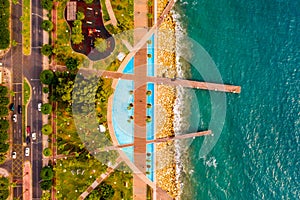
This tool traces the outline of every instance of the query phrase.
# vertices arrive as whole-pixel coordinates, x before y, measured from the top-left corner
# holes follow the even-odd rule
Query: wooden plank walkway
[[[150,82],[158,84],[164,84],[172,86],[178,86],[197,89],[216,91],[232,93],[237,93],[237,94],[241,92],[241,87],[239,86],[222,84],[214,83],[203,82],[197,81],[180,79],[176,79],[157,77],[143,76],[143,79],[144,83]],[[103,77],[107,78],[118,79],[129,80],[138,81],[137,79],[141,79],[140,75],[136,74],[124,74],[119,72],[95,70],[91,69],[82,69],[85,74],[86,70],[90,70],[92,71],[87,73],[89,73],[96,74]]]
[[[159,138],[151,140],[146,140],[146,144],[155,143],[167,142],[168,141],[184,139],[197,137],[201,136],[210,135],[211,133],[211,131],[209,130],[207,131],[205,131],[192,133],[181,135],[174,136],[170,136],[162,138]],[[106,148],[112,149],[119,148],[123,148],[135,145],[132,143],[129,144],[126,144],[115,146],[105,148],[108,149]]]

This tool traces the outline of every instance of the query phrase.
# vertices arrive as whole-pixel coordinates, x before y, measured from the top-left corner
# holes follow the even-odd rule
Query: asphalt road
[[[13,188],[14,198],[22,198],[23,191],[22,190],[23,166],[24,160],[29,160],[32,164],[32,180],[33,186],[32,190],[33,194],[33,199],[40,199],[42,192],[39,186],[40,179],[39,174],[42,167],[42,139],[41,135],[42,119],[41,113],[37,109],[37,104],[42,101],[42,86],[39,80],[39,75],[42,70],[42,57],[40,50],[43,43],[43,32],[40,26],[42,22],[42,9],[39,0],[32,0],[32,36],[32,47],[30,56],[24,56],[22,53],[22,36],[21,32],[22,28],[22,22],[19,20],[22,15],[22,0],[19,0],[19,4],[16,5],[12,4],[11,16],[12,30],[11,32],[13,41],[14,40],[19,44],[11,49],[4,57],[0,58],[0,62],[2,62],[3,66],[11,70],[13,91],[15,92],[15,96],[13,98],[13,102],[15,105],[15,109],[11,114],[17,114],[17,122],[12,124],[13,135],[12,142],[13,142],[12,151],[16,151],[18,157],[10,162],[6,162],[12,167],[13,180],[17,182],[17,187]],[[22,114],[18,114],[18,105],[22,105],[23,100],[22,97],[22,85],[24,76],[30,82],[31,88],[31,100],[27,109],[27,125],[31,125],[31,131],[37,133],[37,138],[34,142],[31,138],[31,144],[25,146],[30,148],[30,156],[25,158],[24,151],[25,147],[23,144],[25,143],[23,134],[25,130],[22,130]]]
[[[32,17],[31,15],[32,22],[32,30],[31,34],[32,44],[31,55],[28,57],[25,56],[25,62],[29,64],[24,66],[24,75],[30,83],[31,87],[31,100],[27,108],[27,125],[31,126],[31,132],[36,132],[36,140],[31,140],[31,153],[32,175],[32,199],[40,199],[42,192],[39,185],[39,181],[41,180],[39,176],[42,165],[42,137],[41,133],[42,123],[42,114],[38,110],[38,103],[42,102],[42,84],[40,83],[39,76],[42,70],[42,61],[43,57],[41,53],[41,48],[43,44],[43,31],[41,27],[43,11],[40,4],[40,0],[32,0]]]

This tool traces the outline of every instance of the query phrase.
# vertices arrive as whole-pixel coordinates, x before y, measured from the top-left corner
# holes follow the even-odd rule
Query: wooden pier
[[[222,84],[214,83],[203,82],[197,81],[180,79],[176,79],[157,77],[143,76],[144,80],[143,78],[144,83],[150,82],[158,84],[163,84],[173,86],[180,86],[182,87],[198,89],[215,91],[231,93],[237,93],[237,94],[241,92],[241,87],[239,86]],[[125,74],[117,72],[101,70],[87,69],[82,69],[83,74],[84,73],[86,72],[90,74],[96,74],[105,78],[119,79],[128,80],[138,81],[140,78],[137,74]]]

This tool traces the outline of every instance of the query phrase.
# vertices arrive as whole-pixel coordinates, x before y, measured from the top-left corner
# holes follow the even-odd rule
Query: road
[[[41,48],[43,44],[43,31],[41,27],[43,11],[40,4],[40,0],[32,0],[32,14],[31,18],[32,22],[31,34],[32,44],[31,55],[24,58],[24,61],[29,64],[24,65],[24,75],[30,83],[31,87],[31,100],[27,108],[27,125],[31,126],[31,132],[36,132],[36,140],[31,140],[31,155],[32,177],[32,199],[40,199],[42,192],[39,185],[40,177],[39,178],[40,171],[42,167],[42,137],[41,133],[42,123],[42,114],[38,111],[37,106],[38,103],[42,102],[42,84],[40,83],[39,76],[42,70],[42,61],[43,57],[41,53]]]
[[[17,5],[12,4],[11,17],[11,22],[12,28],[11,32],[13,41],[14,40],[19,44],[16,46],[11,48],[7,54],[0,58],[0,62],[2,62],[4,67],[8,68],[12,73],[12,88],[15,94],[12,99],[16,109],[11,114],[17,114],[17,122],[13,124],[12,128],[13,132],[12,143],[12,151],[17,151],[17,158],[7,163],[10,164],[13,177],[13,179],[17,184],[13,191],[15,198],[22,198],[23,194],[22,182],[23,174],[23,168],[24,160],[29,160],[32,164],[32,181],[33,185],[32,192],[32,199],[40,199],[42,192],[39,186],[39,173],[42,167],[42,139],[41,135],[42,119],[41,113],[37,109],[37,104],[42,101],[42,86],[39,80],[39,75],[42,70],[42,56],[40,52],[40,49],[43,43],[43,32],[39,25],[43,22],[41,16],[43,15],[41,6],[39,0],[33,0],[32,3],[32,47],[30,56],[24,56],[22,53],[22,24],[19,19],[22,15],[22,0],[20,0]],[[32,143],[28,145],[31,149],[29,158],[24,156],[25,143],[23,135],[25,130],[22,131],[22,115],[25,114],[23,109],[22,114],[18,114],[18,105],[23,105],[22,93],[23,79],[25,76],[30,83],[31,87],[31,100],[28,106],[27,113],[27,125],[31,125],[31,130],[37,132],[37,138],[35,141],[31,140]]]

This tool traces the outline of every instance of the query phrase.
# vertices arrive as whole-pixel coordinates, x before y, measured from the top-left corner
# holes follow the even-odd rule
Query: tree
[[[0,143],[0,153],[4,153],[8,151],[9,147],[9,144],[5,143]]]
[[[50,70],[46,70],[42,71],[40,75],[40,79],[43,84],[50,85],[53,81],[54,77],[54,73]]]
[[[41,108],[41,112],[44,114],[50,114],[52,112],[52,108],[51,104],[47,103],[45,104],[43,104]]]
[[[93,3],[94,0],[85,0],[83,1],[87,4],[89,4]]]
[[[7,87],[3,86],[0,86],[0,96],[6,96],[8,92],[8,91]]]
[[[52,46],[48,44],[47,44],[43,45],[43,46],[41,50],[41,53],[46,56],[50,56],[52,53]]]
[[[47,124],[43,125],[41,132],[42,130],[42,134],[46,135],[50,135],[52,132],[53,131],[52,128],[50,124]]]
[[[52,153],[50,148],[45,148],[43,151],[43,155],[46,156],[50,156]]]
[[[83,20],[85,17],[84,13],[79,11],[79,13],[78,11],[76,15],[78,20]]]
[[[0,153],[0,164],[4,163],[6,159],[6,154],[4,154]],[[1,198],[0,197],[0,199],[1,199]]]
[[[51,196],[49,191],[44,191],[41,197],[41,200],[50,200],[51,198],[50,199]]]
[[[112,198],[114,194],[115,191],[114,190],[112,186],[104,183],[100,185],[98,189],[100,195],[100,199],[103,200],[107,200]]]
[[[6,120],[0,120],[0,130],[5,130],[6,131],[7,130],[9,126],[9,122]]]
[[[0,116],[4,116],[8,115],[8,108],[4,106],[0,106]]]
[[[0,130],[0,143],[5,142],[8,138],[8,134],[6,130]]]
[[[41,25],[42,29],[49,32],[52,31],[53,27],[53,23],[49,20],[43,20],[42,24]]]
[[[10,100],[6,97],[0,97],[0,104],[3,105],[8,105],[9,101]]]
[[[40,185],[41,189],[44,190],[50,190],[52,186],[53,185],[52,180],[45,180],[41,182]]]
[[[53,170],[50,166],[47,166],[43,167],[40,173],[40,176],[42,180],[51,180],[53,178],[54,174]]]
[[[0,199],[7,199],[9,195],[9,180],[5,177],[0,177],[0,189],[1,187],[0,194]]]
[[[42,91],[44,92],[42,93],[47,93],[45,94],[49,93],[49,87],[43,87]]]
[[[53,1],[51,0],[41,0],[41,4],[43,8],[49,11],[51,11],[53,7]]]
[[[79,64],[79,63],[78,59],[70,57],[71,58],[67,58],[66,63],[66,67],[70,70],[76,70],[78,68]]]
[[[95,42],[95,46],[98,51],[101,52],[105,52],[107,48],[108,47],[107,42],[105,39],[101,38],[96,38]]]

